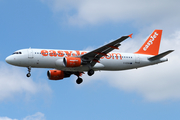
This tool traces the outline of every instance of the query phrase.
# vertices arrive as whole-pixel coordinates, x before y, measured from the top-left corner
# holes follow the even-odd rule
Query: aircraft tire
[[[76,81],[77,84],[81,84],[83,81],[83,79],[82,78],[78,78]]]
[[[91,76],[94,74],[94,70],[92,69],[91,68],[88,72],[88,75]]]
[[[30,77],[32,75],[29,73],[25,76]]]

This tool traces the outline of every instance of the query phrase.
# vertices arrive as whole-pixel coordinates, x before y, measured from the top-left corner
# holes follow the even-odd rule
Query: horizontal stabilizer
[[[175,50],[170,50],[168,51],[167,51],[163,53],[157,55],[149,58],[148,60],[152,61],[160,59],[172,52]]]

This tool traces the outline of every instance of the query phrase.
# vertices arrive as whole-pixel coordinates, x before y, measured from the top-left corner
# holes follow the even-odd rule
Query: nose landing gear
[[[28,67],[28,73],[25,75],[28,77],[32,76],[31,75],[30,71],[31,73],[31,67]]]

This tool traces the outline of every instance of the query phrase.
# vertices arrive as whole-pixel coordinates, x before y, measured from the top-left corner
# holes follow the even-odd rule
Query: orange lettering
[[[111,59],[111,54],[109,54],[111,53],[107,54],[108,55],[104,57],[107,59]]]
[[[72,53],[72,56],[76,56],[76,54],[74,53]]]
[[[67,55],[69,58],[71,55],[72,51],[64,51]]]
[[[56,57],[57,56],[56,51],[52,50],[49,51],[49,56],[54,57],[52,56]]]
[[[122,57],[120,53],[112,53],[113,58],[112,56],[113,60],[114,58],[114,54],[116,58],[117,59],[118,59],[118,55],[119,55],[121,60],[122,60]]]
[[[41,53],[43,56],[48,56],[48,51],[46,50],[42,50]]]
[[[80,51],[76,51],[78,57],[80,55]]]
[[[81,52],[81,56],[82,55],[88,52]]]
[[[59,57],[63,57],[64,55],[63,51],[57,51]]]

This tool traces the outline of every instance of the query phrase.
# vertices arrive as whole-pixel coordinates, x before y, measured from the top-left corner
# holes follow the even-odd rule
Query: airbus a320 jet
[[[150,35],[146,41],[138,51],[133,53],[129,53],[111,52],[115,49],[119,49],[119,47],[123,41],[132,36],[132,34],[127,36],[122,36],[122,37],[94,50],[90,51],[68,50],[41,49],[24,49],[18,50],[11,55],[6,58],[6,62],[12,65],[23,67],[27,67],[28,69],[27,77],[30,77],[31,68],[51,68],[52,70],[47,70],[47,75],[50,80],[61,80],[64,78],[70,77],[73,74],[77,76],[76,84],[80,84],[84,81],[81,77],[86,71],[89,76],[92,76],[94,73],[94,71],[115,71],[132,69],[147,66],[152,65],[163,62],[168,61],[168,59],[163,57],[174,51],[173,50],[169,50],[160,54],[159,55],[159,50],[162,32],[162,30],[154,30],[154,32]]]

